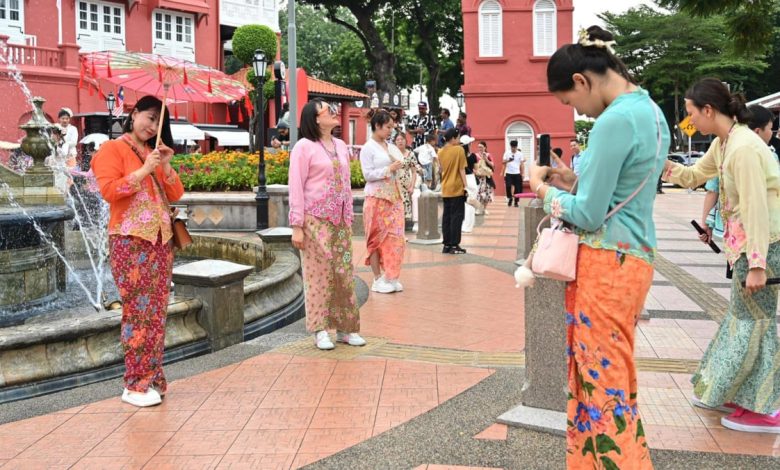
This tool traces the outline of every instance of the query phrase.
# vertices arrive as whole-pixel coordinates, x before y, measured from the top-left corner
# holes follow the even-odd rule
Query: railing
[[[60,68],[64,66],[64,60],[63,51],[57,48],[49,48],[5,43],[5,49],[0,49],[8,63],[11,64],[33,66],[53,67]]]

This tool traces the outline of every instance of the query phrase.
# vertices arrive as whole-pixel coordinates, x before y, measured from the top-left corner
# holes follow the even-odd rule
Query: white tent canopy
[[[171,132],[174,140],[181,141],[197,141],[206,139],[205,134],[201,129],[189,124],[171,123]]]
[[[780,110],[780,92],[778,92],[755,100],[748,103],[747,102],[748,106],[755,105],[760,105],[768,109],[777,111]]]
[[[245,131],[209,130],[205,130],[205,134],[216,139],[220,147],[248,147],[250,139],[249,133]]]

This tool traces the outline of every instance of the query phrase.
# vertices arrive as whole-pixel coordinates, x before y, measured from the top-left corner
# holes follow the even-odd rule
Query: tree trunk
[[[388,91],[393,92],[396,88],[396,81],[394,73],[395,56],[389,52],[378,31],[373,20],[373,16],[372,12],[357,8],[349,8],[357,20],[357,26],[364,36],[362,39],[367,44],[366,55],[372,65],[372,69],[377,85],[378,90]]]

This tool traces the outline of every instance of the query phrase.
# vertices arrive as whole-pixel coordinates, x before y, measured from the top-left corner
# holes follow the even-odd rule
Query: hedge
[[[186,191],[250,191],[258,182],[257,178],[259,155],[245,152],[231,151],[217,151],[204,154],[178,154],[174,156],[171,163],[178,172]],[[266,170],[266,184],[288,184],[289,153],[283,150],[273,151],[267,149],[265,154]],[[365,186],[365,181],[362,174],[359,161],[350,161],[351,187],[360,188]]]

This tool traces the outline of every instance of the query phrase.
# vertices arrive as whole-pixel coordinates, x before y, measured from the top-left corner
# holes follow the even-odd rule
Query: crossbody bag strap
[[[151,176],[169,212],[171,212],[171,207],[166,194],[156,177],[155,170],[148,176]],[[137,148],[123,137],[119,139],[129,146],[133,152],[138,158],[142,165],[145,163]]]

